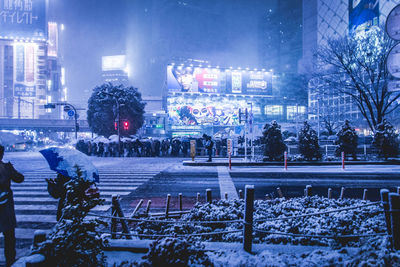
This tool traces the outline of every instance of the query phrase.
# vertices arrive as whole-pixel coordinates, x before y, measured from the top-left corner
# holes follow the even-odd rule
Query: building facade
[[[300,72],[307,74],[313,73],[316,65],[314,56],[319,46],[325,45],[328,39],[347,35],[355,31],[362,30],[372,26],[384,25],[387,16],[391,10],[399,2],[395,0],[376,0],[372,1],[358,0],[303,0],[303,56],[299,64]],[[318,79],[312,79],[309,83],[308,105],[309,113],[309,119],[320,123],[325,120],[335,123],[340,124],[347,120],[351,121],[367,133],[367,124],[356,106],[354,101],[350,96],[331,92],[330,94],[324,93],[322,94],[320,89],[324,86]],[[374,14],[373,19],[368,19],[362,15],[366,9]]]
[[[61,101],[66,99],[66,92],[63,76],[58,48],[59,34],[59,24],[47,21],[47,0],[41,0],[33,1],[29,0],[19,1],[10,1],[0,0],[0,7],[0,60],[0,117],[7,118],[62,118],[60,109],[51,113],[44,109],[43,105],[49,102]]]

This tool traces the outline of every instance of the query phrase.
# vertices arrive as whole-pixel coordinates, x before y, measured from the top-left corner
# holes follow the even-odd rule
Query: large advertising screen
[[[43,40],[47,38],[47,29],[46,6],[46,0],[0,0],[0,36],[15,39],[24,38],[38,40]]]
[[[243,110],[248,106],[246,101],[237,99],[234,100],[225,96],[216,96],[211,98],[206,96],[200,97],[192,96],[172,96],[168,97],[168,113],[171,125],[193,126],[200,125],[228,126],[239,125],[239,109]]]
[[[366,30],[373,26],[379,26],[379,0],[349,0],[349,29],[350,33]]]
[[[207,93],[236,94],[272,95],[272,73],[263,71],[236,70],[215,68],[206,68],[198,67],[169,65],[167,68],[167,83],[169,92],[184,92],[194,93],[192,92]]]
[[[102,59],[102,71],[109,71],[122,70],[124,71],[126,69],[127,65],[126,55],[117,55],[113,56],[103,56]]]
[[[37,50],[36,52],[37,47],[36,44],[28,43],[18,43],[14,45],[14,63],[15,67],[14,72],[14,96],[19,97],[36,97],[36,84],[35,86],[36,78],[36,66],[37,62],[36,60]]]

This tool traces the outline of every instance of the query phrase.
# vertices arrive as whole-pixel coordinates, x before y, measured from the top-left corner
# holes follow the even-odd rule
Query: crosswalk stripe
[[[16,217],[18,223],[26,222],[47,223],[56,223],[56,216],[54,215],[33,215],[17,214]]]
[[[56,213],[59,200],[51,197],[47,190],[47,183],[44,178],[56,178],[56,174],[54,171],[42,170],[32,171],[23,173],[25,177],[25,182],[18,184],[13,182],[11,187],[13,192],[17,223],[16,234],[16,238],[22,240],[32,239],[33,235],[36,230],[49,230],[56,222]],[[128,195],[135,191],[139,186],[145,183],[161,172],[157,171],[139,170],[134,171],[125,169],[109,168],[111,169],[99,169],[100,182],[97,185],[100,191],[100,197],[105,199],[105,203],[90,210],[95,213],[104,214],[108,214],[111,207],[111,199],[113,195],[119,195],[123,197]],[[3,238],[0,234],[0,244]],[[0,253],[2,248],[0,246]]]

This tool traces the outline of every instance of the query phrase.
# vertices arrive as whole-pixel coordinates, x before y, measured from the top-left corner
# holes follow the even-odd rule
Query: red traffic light
[[[118,130],[118,123],[116,122],[114,122],[115,130]]]
[[[128,130],[129,128],[129,121],[124,121],[123,124],[124,130]]]

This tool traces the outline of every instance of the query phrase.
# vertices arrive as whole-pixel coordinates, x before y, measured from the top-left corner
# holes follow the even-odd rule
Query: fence
[[[244,251],[252,252],[253,234],[256,233],[267,235],[279,235],[296,237],[338,239],[349,238],[360,238],[378,236],[389,236],[395,249],[400,250],[400,187],[397,188],[397,193],[391,193],[386,189],[381,189],[381,201],[360,205],[340,208],[333,210],[284,217],[270,218],[260,218],[253,221],[254,205],[254,186],[246,184],[244,196],[242,190],[239,190],[239,198],[245,198],[244,220],[208,221],[190,221],[178,219],[172,220],[172,217],[179,217],[183,214],[189,211],[182,211],[182,194],[179,195],[179,211],[170,213],[169,208],[171,196],[167,196],[166,204],[166,209],[164,213],[149,213],[149,208],[151,201],[149,200],[146,210],[146,214],[150,218],[133,218],[133,217],[144,201],[140,201],[130,217],[125,217],[121,209],[118,196],[113,196],[111,216],[91,213],[87,215],[110,219],[111,221],[111,227],[110,231],[100,231],[100,233],[106,233],[111,234],[112,239],[118,236],[125,236],[129,239],[133,236],[145,238],[180,237],[221,235],[225,234],[243,232],[243,245]],[[260,223],[270,221],[289,220],[308,217],[317,216],[345,211],[354,210],[369,206],[378,206],[382,205],[382,211],[384,214],[387,227],[387,233],[340,235],[317,235],[299,234],[280,232],[274,232],[268,231],[255,227],[255,223]],[[163,224],[183,224],[187,225],[194,224],[204,225],[221,224],[242,224],[242,229],[201,233],[179,235],[177,234],[162,235],[156,234],[139,234],[131,233],[128,227],[128,222]],[[303,192],[306,198],[312,195],[312,186],[308,185]],[[206,202],[212,203],[212,193],[210,189],[206,190]],[[122,228],[122,233],[116,232],[118,220],[121,224]],[[363,200],[367,199],[368,190],[366,188],[363,193]],[[343,186],[339,197],[343,200],[345,189]],[[332,191],[329,187],[328,192],[328,198],[332,198]],[[283,197],[281,189],[277,188],[279,197]],[[156,219],[153,217],[163,217],[166,219]],[[199,203],[199,192],[196,199]],[[229,198],[225,192],[225,199]]]

